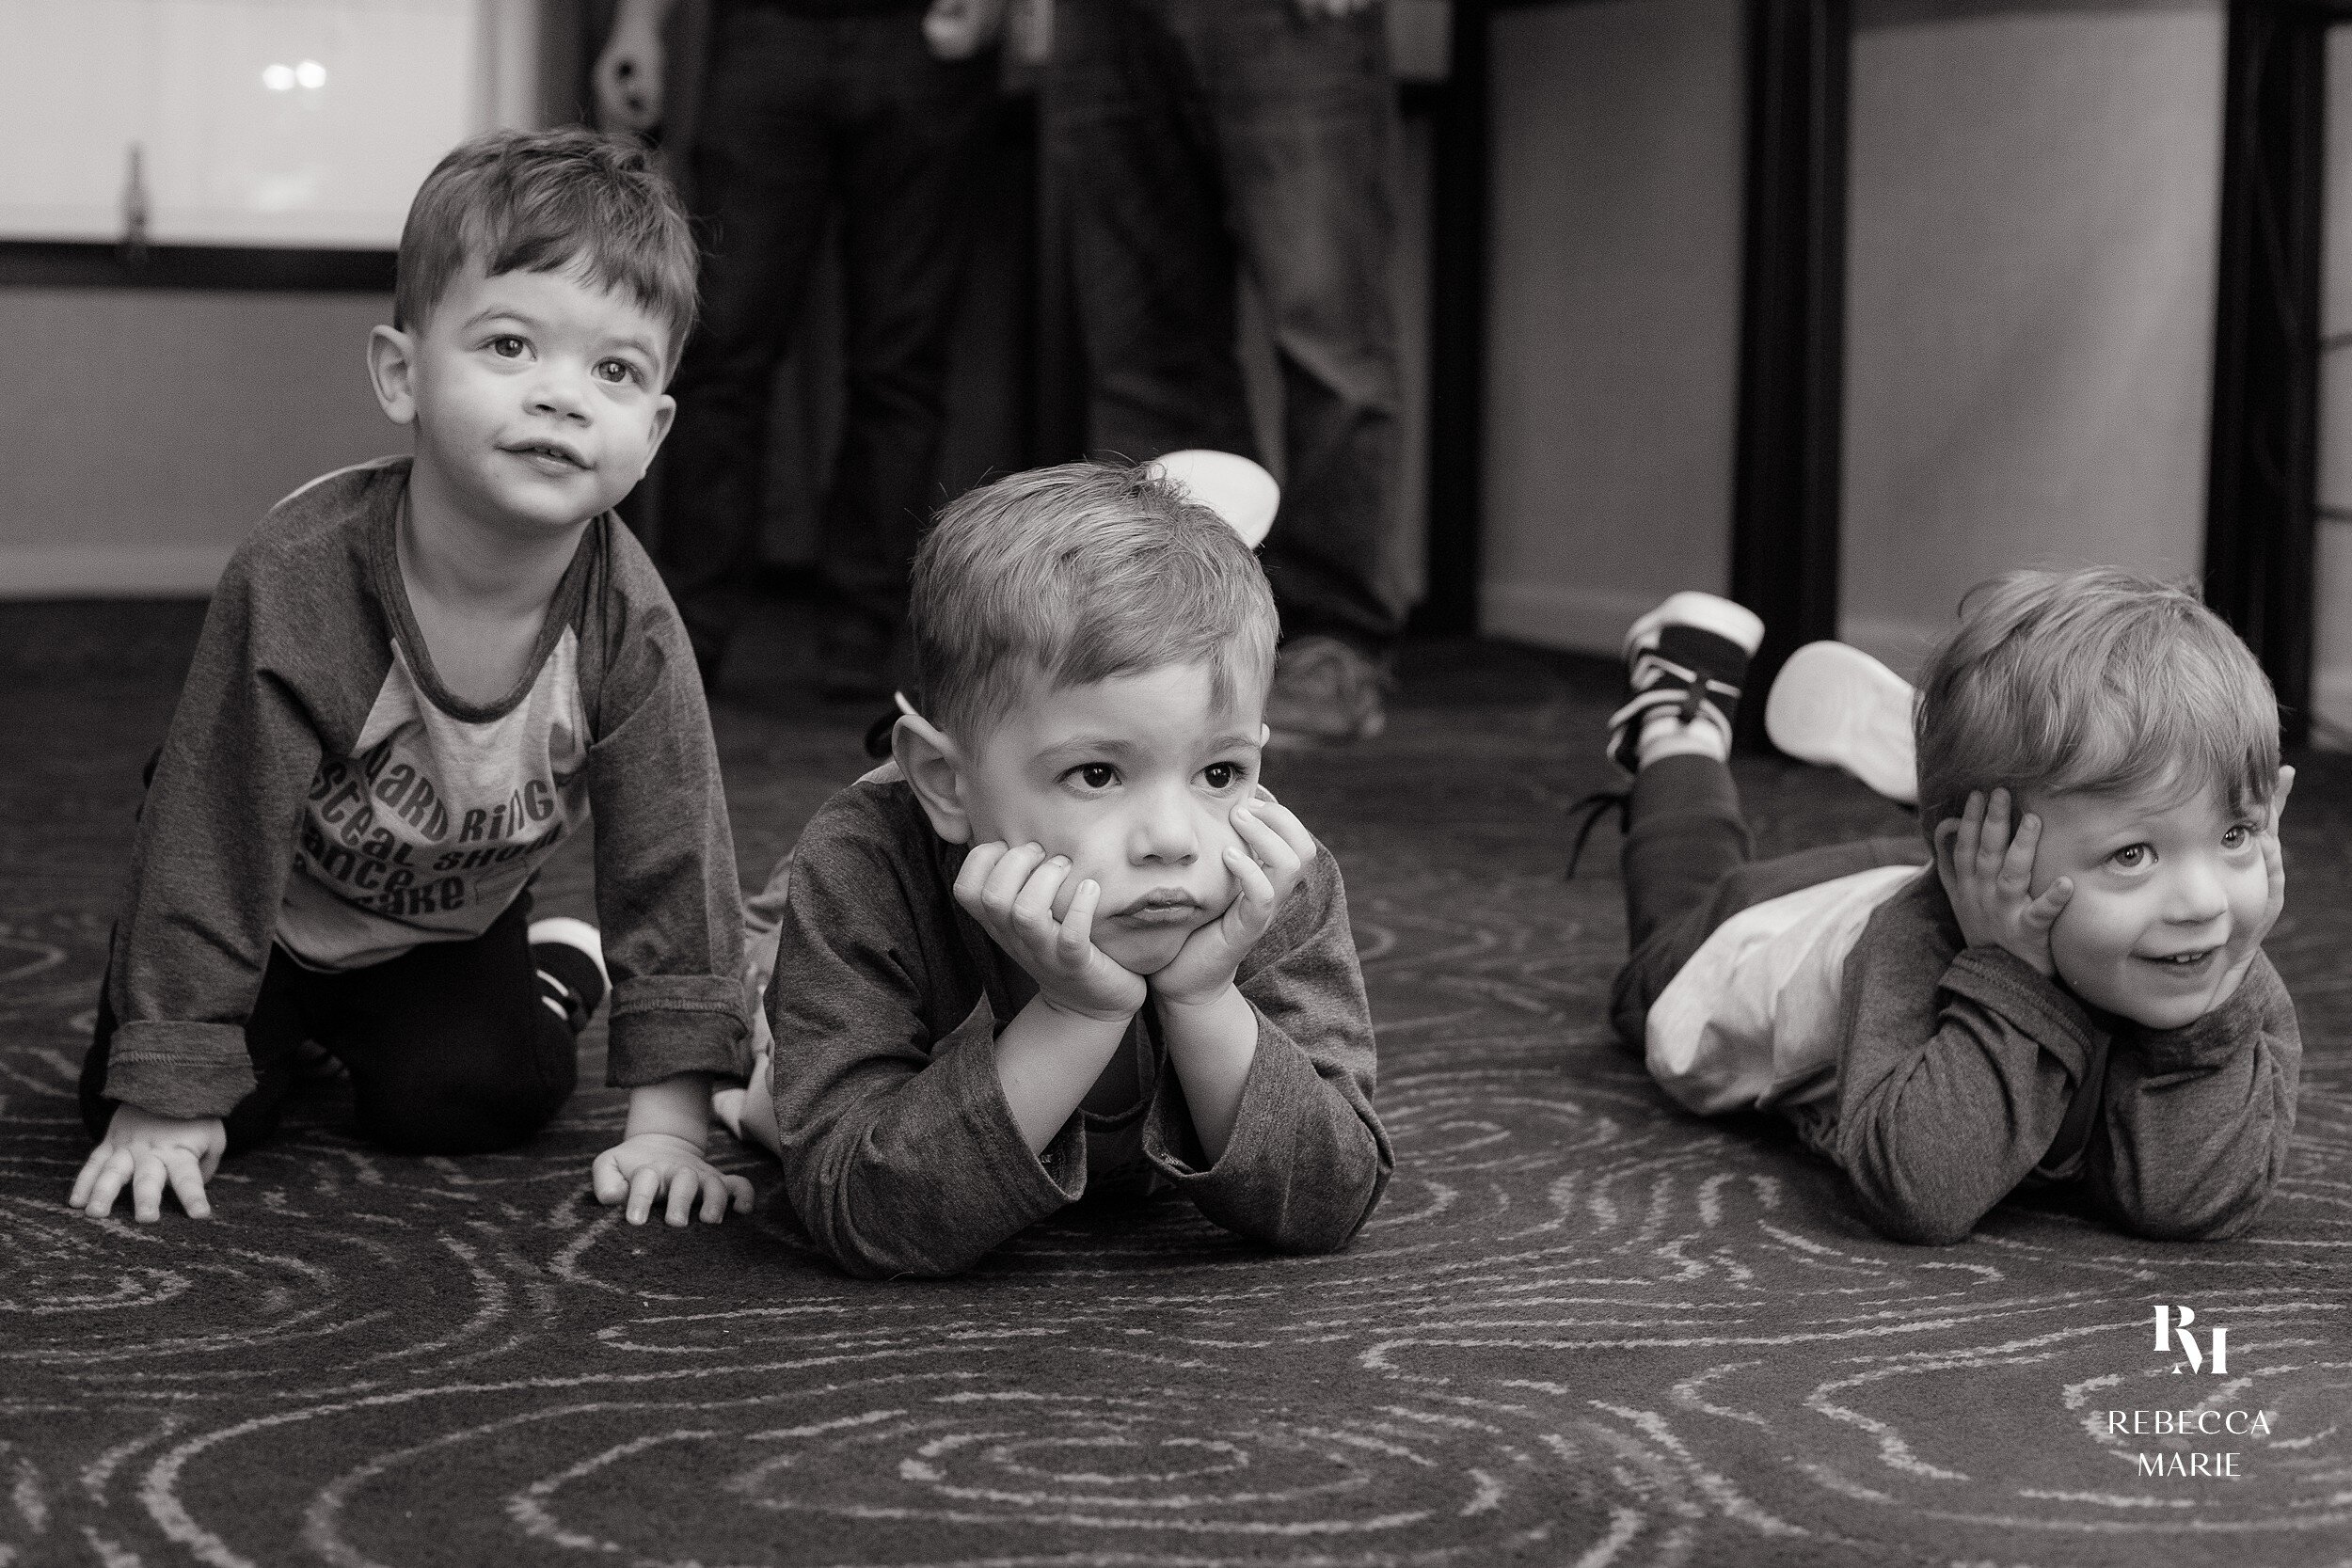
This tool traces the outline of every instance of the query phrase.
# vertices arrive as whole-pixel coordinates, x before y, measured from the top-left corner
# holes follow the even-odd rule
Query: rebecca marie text
[[[2212,1435],[2267,1436],[2270,1431],[2269,1414],[2264,1411],[2201,1409],[2105,1411],[2106,1435],[2191,1437]],[[2242,1475],[2238,1451],[2166,1451],[2134,1454],[2141,1478],[2235,1478]]]

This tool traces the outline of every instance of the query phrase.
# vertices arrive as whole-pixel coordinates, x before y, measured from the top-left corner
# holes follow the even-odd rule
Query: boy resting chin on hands
[[[923,701],[893,732],[894,761],[829,800],[753,911],[778,922],[767,1006],[774,1044],[744,1108],[745,1132],[781,1154],[792,1204],[817,1243],[849,1271],[872,1275],[952,1274],[1084,1193],[1179,1190],[1227,1229],[1286,1251],[1343,1247],[1371,1213],[1391,1168],[1391,1148],[1372,1105],[1375,1045],[1338,867],[1297,819],[1257,782],[1277,619],[1264,578],[1248,548],[1218,516],[1148,471],[1080,464],[1010,477],[951,504],[915,562],[911,605]]]

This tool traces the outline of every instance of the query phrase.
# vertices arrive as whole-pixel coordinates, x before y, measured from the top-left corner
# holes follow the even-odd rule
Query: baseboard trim
[[[1479,587],[1480,632],[1551,649],[1613,656],[1620,652],[1627,627],[1641,614],[1655,607],[1672,589],[1571,588],[1556,584],[1487,579]]]
[[[0,599],[203,597],[210,594],[235,547],[231,543],[219,545],[27,547],[0,546]]]

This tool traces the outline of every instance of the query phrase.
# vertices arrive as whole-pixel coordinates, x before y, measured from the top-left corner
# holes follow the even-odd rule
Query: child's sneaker
[[[1879,794],[1905,804],[1916,804],[1916,769],[1914,727],[1915,689],[1898,674],[1864,651],[1836,641],[1808,643],[1792,653],[1776,676],[1767,701],[1765,723],[1768,736],[1781,751],[1803,761],[1847,770]]]
[[[1629,773],[1637,771],[1642,731],[1652,714],[1670,709],[1684,725],[1704,721],[1720,730],[1725,756],[1750,659],[1763,640],[1764,625],[1754,612],[1732,601],[1702,592],[1685,591],[1675,594],[1632,624],[1623,643],[1630,699],[1611,717],[1607,754]]]
[[[575,1036],[583,1030],[610,987],[596,927],[571,917],[551,917],[532,922],[528,929],[528,940],[543,1005],[564,1019]]]

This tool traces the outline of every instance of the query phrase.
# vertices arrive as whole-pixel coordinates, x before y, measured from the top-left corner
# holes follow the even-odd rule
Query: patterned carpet
[[[2226,1245],[2142,1244],[2050,1210],[2006,1206],[1960,1248],[1911,1249],[1873,1238],[1842,1200],[1837,1178],[1765,1125],[1703,1124],[1678,1114],[1605,1037],[1602,1001],[1623,938],[1608,829],[1581,879],[1563,881],[1564,806],[1604,778],[1597,745],[1612,686],[1601,665],[1464,643],[1414,648],[1389,736],[1351,754],[1279,760],[1272,779],[1345,867],[1375,1007],[1398,1177],[1355,1249],[1333,1259],[1270,1259],[1232,1242],[1182,1205],[1071,1215],[1019,1238],[967,1280],[880,1286],[848,1280],[810,1255],[761,1163],[717,1140],[761,1189],[759,1212],[712,1230],[630,1229],[585,1196],[587,1162],[619,1126],[619,1096],[591,1089],[531,1148],[467,1162],[390,1158],[354,1141],[331,1086],[297,1106],[288,1135],[220,1174],[214,1222],[87,1223],[61,1202],[85,1147],[71,1102],[145,753],[160,735],[197,621],[190,607],[0,607],[0,1564],[2302,1564],[2352,1560],[2352,768],[2311,758],[2290,818],[2291,908],[2270,948],[2299,1001],[2309,1046],[2294,1168],[2256,1233]],[[860,715],[816,708],[787,680],[801,648],[787,612],[772,610],[739,650],[718,720],[746,881],[755,883],[823,795],[857,770]],[[1841,778],[1760,761],[1740,772],[1768,852],[1904,820]],[[2187,1372],[2152,1346],[2158,1304],[2228,1329],[2229,1373]],[[2209,1412],[2210,1436],[2111,1434],[2109,1411]],[[542,907],[588,912],[579,859],[551,877]],[[2211,1453],[2234,1453],[2235,1479],[2140,1473]]]

